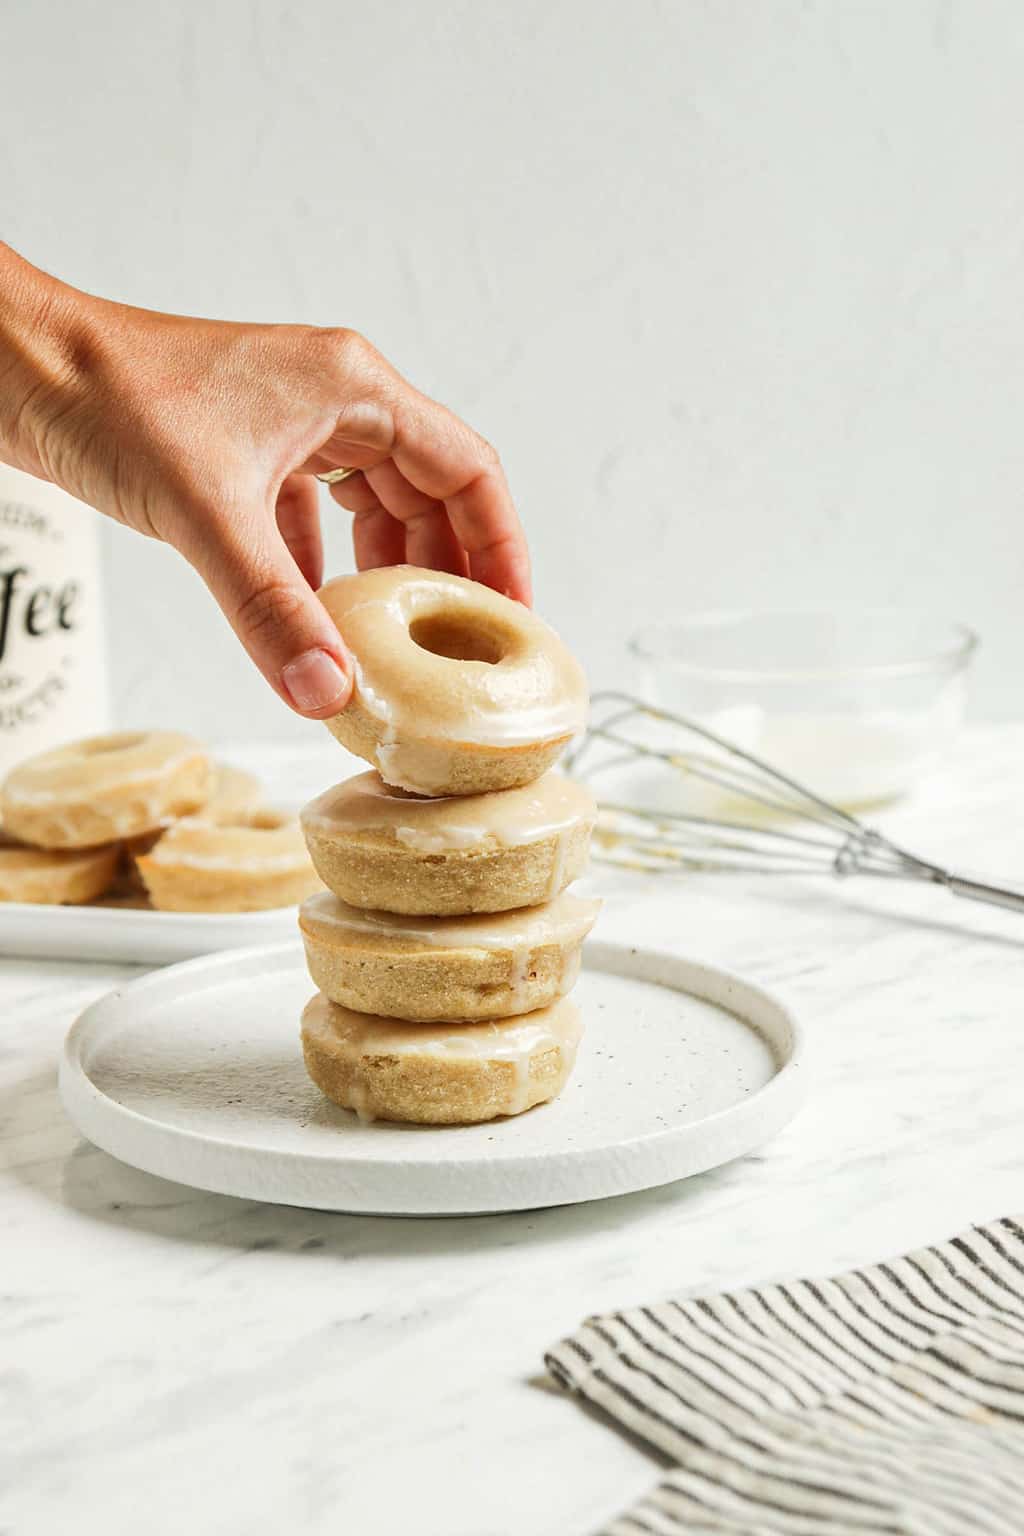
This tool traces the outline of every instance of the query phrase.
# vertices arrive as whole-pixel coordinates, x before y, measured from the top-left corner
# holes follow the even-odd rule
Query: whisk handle
[[[996,884],[988,880],[948,873],[943,876],[943,882],[954,895],[1024,913],[1024,889]]]

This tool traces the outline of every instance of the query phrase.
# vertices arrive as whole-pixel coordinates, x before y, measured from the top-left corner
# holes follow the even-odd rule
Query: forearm
[[[31,265],[0,241],[0,460],[46,479],[60,479],[47,451],[46,425],[74,395],[87,333],[86,313],[89,299]]]

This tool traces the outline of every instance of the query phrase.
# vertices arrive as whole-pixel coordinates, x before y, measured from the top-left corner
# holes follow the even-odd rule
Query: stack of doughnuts
[[[319,886],[295,818],[264,806],[260,782],[241,770],[213,762],[197,741],[176,731],[114,733],[73,742],[29,759],[12,770],[0,789],[4,835],[0,845],[0,900],[49,904],[82,904],[100,900],[172,911],[209,912],[248,911],[294,904]]]
[[[349,706],[326,723],[343,745],[375,766],[319,795],[299,816],[310,855],[326,889],[303,902],[299,920],[311,976],[319,990],[302,1014],[302,1042],[307,1071],[327,1097],[365,1118],[433,1124],[471,1123],[516,1114],[557,1096],[570,1074],[582,1030],[569,994],[579,971],[581,946],[599,907],[566,891],[585,864],[596,810],[590,791],[554,771],[553,763],[584,721],[588,693],[581,669],[554,633],[526,608],[463,577],[397,566],[333,580],[319,593],[355,660],[355,685]]]

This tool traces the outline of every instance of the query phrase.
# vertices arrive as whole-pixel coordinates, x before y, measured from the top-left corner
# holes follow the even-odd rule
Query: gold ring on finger
[[[316,474],[315,478],[322,483],[331,486],[339,483],[360,472],[358,469],[349,467],[339,467],[320,473]]]

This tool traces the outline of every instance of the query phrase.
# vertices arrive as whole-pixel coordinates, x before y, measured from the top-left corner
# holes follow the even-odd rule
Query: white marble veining
[[[435,1536],[582,1536],[648,1486],[657,1469],[642,1452],[545,1386],[542,1350],[589,1312],[674,1294],[838,1268],[947,1235],[962,1225],[1024,1206],[1024,1140],[1020,1133],[1020,999],[1024,977],[1024,918],[956,902],[944,892],[860,881],[844,885],[721,877],[659,882],[596,873],[607,897],[601,932],[675,945],[778,987],[801,1012],[813,1048],[811,1101],[795,1122],[761,1153],[684,1184],[605,1203],[502,1217],[424,1221],[342,1217],[205,1195],[133,1171],[80,1143],[55,1098],[56,1056],[64,1031],[84,1004],[132,972],[128,968],[0,959],[0,1532],[20,1536],[71,1528],[99,1536],[330,1531]],[[915,848],[1012,877],[1024,868],[1024,826],[1019,815],[1024,729],[973,732],[939,784],[884,819]],[[323,756],[276,764],[297,798],[325,781]]]

